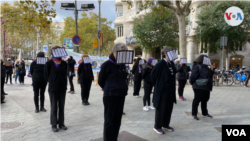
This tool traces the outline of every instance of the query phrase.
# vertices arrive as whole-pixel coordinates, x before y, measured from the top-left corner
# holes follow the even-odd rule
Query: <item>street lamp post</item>
[[[101,24],[100,19],[100,13],[101,15],[100,10],[101,0],[98,0],[99,6],[99,24],[98,28],[100,32],[100,22]],[[99,37],[98,40],[98,50],[99,48],[98,56],[100,57],[101,56],[100,47],[100,38],[102,37]]]

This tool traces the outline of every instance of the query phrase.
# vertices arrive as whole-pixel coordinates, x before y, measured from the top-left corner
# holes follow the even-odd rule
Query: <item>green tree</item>
[[[135,18],[133,22],[134,22],[133,34],[134,33],[135,34],[136,42],[141,45],[141,48],[147,52],[153,51],[158,47],[162,47],[167,45],[176,48],[178,48],[178,40],[177,42],[178,34],[178,25],[176,19],[175,21],[175,16],[171,10],[162,6],[158,6],[155,10],[149,13],[142,17]]]
[[[162,5],[164,7],[168,8],[173,12],[177,19],[179,28],[179,43],[180,57],[183,58],[187,58],[186,47],[186,19],[185,21],[186,16],[188,16],[190,12],[190,6],[192,2],[192,0],[187,0],[189,1],[183,0],[144,0],[137,0],[137,2],[141,5],[141,9],[144,9],[151,8],[153,11],[156,10],[158,5]],[[132,4],[132,0],[121,0],[129,4],[129,7],[127,8],[130,8]]]
[[[225,48],[227,54],[230,53],[234,53],[240,47],[245,44],[245,43],[250,41],[250,37],[247,33],[250,29],[250,19],[246,16],[240,26],[231,26],[226,23],[224,19],[224,15],[226,10],[233,5],[238,7],[242,9],[244,15],[248,15],[250,14],[250,2],[242,1],[219,1],[217,2],[212,2],[211,4],[204,6],[199,15],[198,14],[197,28],[195,29],[196,35],[196,41],[197,43],[201,42],[205,43],[205,47],[202,49],[208,49],[212,52],[223,49],[220,46],[220,37],[225,36],[229,37],[228,38],[227,46]],[[201,29],[201,33],[200,35],[200,31]]]

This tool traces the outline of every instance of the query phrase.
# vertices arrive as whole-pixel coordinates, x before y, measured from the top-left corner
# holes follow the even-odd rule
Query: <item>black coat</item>
[[[1,65],[1,77],[5,77],[6,75],[6,69],[4,64],[2,62]]]
[[[144,83],[151,84],[152,84],[150,76],[152,71],[152,69],[148,67],[146,67],[143,72],[142,77],[143,80],[144,78]]]
[[[178,71],[177,75],[177,79],[180,80],[187,80],[189,77],[189,73],[187,72],[191,71],[190,67],[186,65],[183,64],[181,67],[179,63],[177,67],[177,73]]]
[[[139,72],[139,65],[138,64],[134,64],[133,68],[132,69],[132,73],[134,76],[134,80],[139,80],[137,79],[142,77],[143,69],[140,74]]]
[[[51,92],[66,91],[67,89],[67,64],[66,62],[62,60],[60,65],[59,68],[56,67],[54,62],[52,59],[47,62],[46,61],[44,75],[46,81],[49,82],[49,86],[48,91]]]
[[[174,66],[174,64],[172,61],[171,64],[173,71],[174,82],[170,81],[169,81],[171,76],[171,72],[165,60],[163,59],[157,63],[154,67],[151,73],[151,79],[153,86],[154,84],[154,88],[153,103],[155,108],[159,108],[158,107],[162,93],[165,91],[163,91],[164,89],[165,83],[174,83],[174,85],[175,87],[176,81],[175,83],[176,69]],[[177,87],[169,88],[170,89],[174,89],[172,90],[175,94],[174,95],[174,101],[176,104],[176,88]]]
[[[115,64],[108,60],[102,64],[101,69],[99,74],[98,83],[103,90],[104,92],[104,96],[126,96],[128,91],[127,78],[127,74],[125,65],[119,65]],[[113,57],[113,62],[116,62],[114,58]]]
[[[75,67],[76,61],[73,59],[68,59],[67,64],[67,74],[69,74],[69,72],[74,72],[75,74]]]
[[[9,74],[13,74],[14,63],[12,63],[12,66],[5,66],[6,70],[6,73]]]
[[[25,65],[24,61],[23,63],[20,63],[18,69],[19,75],[26,75]]]
[[[201,64],[199,65],[202,66],[200,74],[199,73],[199,67],[197,63],[195,61],[194,63],[191,74],[190,79],[190,84],[192,85],[193,89],[198,89],[208,91],[212,91],[213,83],[213,77],[214,71],[212,71],[212,70],[208,68],[208,66]],[[199,79],[208,79],[209,81],[208,80],[208,85],[205,87],[200,87],[196,84],[196,80]]]
[[[44,77],[44,66],[46,65],[39,64],[38,65],[36,61],[33,61],[30,66],[30,72],[32,76],[32,80],[33,82],[37,82],[46,83],[46,81]]]
[[[78,73],[79,79],[81,83],[84,83],[85,79],[89,79],[94,80],[94,77],[91,64],[85,64],[84,66],[84,63],[81,63],[78,68]],[[85,66],[88,67],[90,67],[90,70],[87,69],[85,72]]]

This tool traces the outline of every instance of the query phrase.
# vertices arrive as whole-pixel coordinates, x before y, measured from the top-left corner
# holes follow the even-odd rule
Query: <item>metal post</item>
[[[100,32],[100,22],[101,24],[100,19],[100,15],[101,13],[100,12],[101,0],[98,0],[99,4],[99,27],[98,28]],[[98,40],[98,47],[99,51],[98,56],[100,57],[101,56],[100,47],[100,37]]]
[[[38,51],[38,34],[39,36],[38,28],[37,30],[37,53]]]
[[[223,68],[223,67],[224,63],[223,65],[224,61],[223,63],[224,57],[223,59],[224,53],[224,41],[225,37],[223,35],[222,40],[223,38],[223,44],[222,57],[222,70]]]
[[[78,14],[77,5],[77,1],[75,0],[75,19],[76,31],[76,35],[78,35],[78,22],[77,24],[78,18]],[[78,50],[79,46],[74,46],[74,52],[80,53],[79,52],[79,48]]]

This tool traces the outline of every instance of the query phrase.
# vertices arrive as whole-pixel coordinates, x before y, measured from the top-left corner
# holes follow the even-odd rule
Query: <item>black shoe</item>
[[[40,111],[45,112],[46,112],[46,109],[42,107],[41,106]]]
[[[7,103],[5,101],[1,101],[1,103]]]
[[[36,108],[35,113],[38,113],[39,112],[39,108]]]
[[[84,101],[82,101],[82,105],[86,106],[86,102]]]
[[[67,130],[67,128],[64,124],[60,124],[62,125],[59,125],[59,128],[63,130]]]
[[[4,93],[4,95],[9,95],[6,93]]]
[[[86,100],[86,105],[90,105],[91,104],[87,101]]]
[[[123,115],[127,115],[124,113],[123,111]]]
[[[58,132],[58,129],[56,125],[52,125],[52,131],[54,132]]]
[[[192,116],[195,120],[199,120],[199,118],[197,116],[193,115]]]
[[[211,115],[207,114],[208,115],[201,115],[204,117],[213,118]]]

